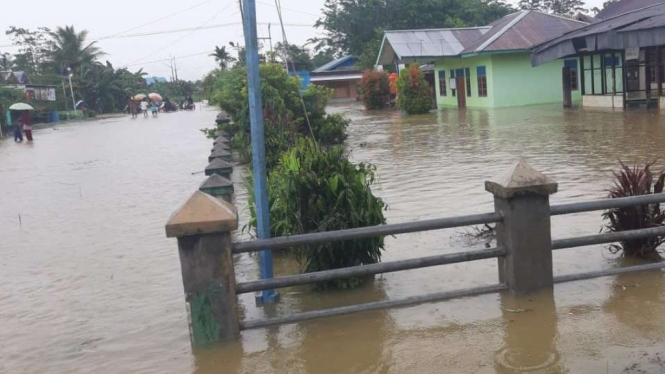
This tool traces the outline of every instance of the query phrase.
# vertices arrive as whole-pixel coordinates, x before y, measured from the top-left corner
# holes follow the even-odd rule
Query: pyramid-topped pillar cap
[[[194,235],[228,232],[235,230],[238,226],[238,221],[236,208],[232,205],[200,191],[196,191],[170,218],[166,225],[166,237],[180,237]]]
[[[529,194],[542,195],[546,196],[557,192],[558,188],[557,182],[551,178],[544,175],[532,167],[523,160],[520,160],[505,171],[491,179],[485,182],[485,189],[497,197],[508,199],[520,195]]]

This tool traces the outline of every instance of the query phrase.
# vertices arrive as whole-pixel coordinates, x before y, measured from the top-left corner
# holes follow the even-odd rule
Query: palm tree
[[[65,26],[64,28],[59,27],[53,32],[49,33],[51,39],[49,43],[49,59],[55,70],[64,75],[62,69],[66,67],[74,71],[84,64],[92,64],[96,59],[105,54],[96,46],[96,42],[87,43],[88,31],[84,30],[77,33],[73,26]]]
[[[218,62],[221,69],[225,71],[228,66],[228,64],[236,60],[225,50],[225,46],[220,47],[216,46],[215,47],[215,51],[208,56],[210,56],[215,57],[215,61]]]
[[[7,53],[3,53],[5,54],[0,54],[0,71],[11,71],[14,67],[14,59],[13,59],[11,54]]]

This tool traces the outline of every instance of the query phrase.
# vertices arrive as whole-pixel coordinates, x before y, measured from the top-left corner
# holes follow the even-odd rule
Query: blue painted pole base
[[[279,300],[279,293],[273,290],[266,290],[268,291],[256,292],[255,295],[255,302],[257,307],[262,307],[269,304],[276,304]]]

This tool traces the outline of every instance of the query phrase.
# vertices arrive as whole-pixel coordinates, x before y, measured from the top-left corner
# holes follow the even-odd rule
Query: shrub
[[[665,171],[657,172],[654,185],[654,175],[650,169],[656,161],[646,163],[644,167],[634,166],[630,168],[620,161],[620,171],[613,171],[614,186],[608,190],[610,198],[646,195],[654,193],[662,193],[665,180]],[[663,226],[665,219],[665,212],[661,209],[660,204],[650,204],[635,207],[611,209],[603,213],[603,219],[607,221],[605,228],[605,232],[616,232],[657,227]],[[610,249],[613,253],[622,252],[623,256],[657,260],[661,259],[657,249],[665,240],[663,237],[650,237],[652,238],[624,240],[616,244],[611,245]]]
[[[390,82],[388,73],[382,71],[372,70],[365,70],[361,79],[360,86],[360,93],[362,101],[366,109],[382,109],[387,106],[390,100]]]
[[[296,146],[292,148],[281,157],[279,165],[270,174],[268,179],[271,220],[271,235],[280,236],[354,228],[386,223],[383,213],[386,207],[382,200],[372,194],[370,187],[374,180],[375,167],[368,164],[354,165],[348,160],[341,147],[333,147],[326,149],[310,139],[301,139]],[[312,272],[375,263],[379,262],[384,245],[384,238],[368,238],[355,240],[312,245],[292,249],[304,272]],[[316,288],[353,288],[362,284],[362,277],[336,280],[319,284]],[[250,192],[250,212],[252,217],[249,223],[250,227],[256,228],[256,221],[253,196]]]
[[[6,113],[8,109],[12,104],[25,101],[25,95],[23,91],[18,89],[0,87],[0,131],[2,131],[1,125],[9,125],[9,123],[6,123]]]
[[[297,77],[289,76],[280,64],[269,64],[260,66],[266,152],[266,163],[268,171],[276,166],[282,154],[296,143],[300,138],[312,135],[324,146],[340,144],[345,140],[348,122],[339,116],[330,116],[326,114],[325,109],[332,92],[324,87],[311,85],[302,92],[302,102],[300,95],[300,82]],[[232,123],[220,125],[216,127],[227,132],[233,137],[231,145],[246,162],[251,158],[251,138],[246,71],[245,67],[235,67],[219,74],[212,98],[232,118]],[[204,130],[210,137],[215,131]]]
[[[398,94],[397,103],[400,108],[409,114],[421,114],[429,112],[432,108],[432,104],[431,89],[425,79],[420,69],[416,64],[412,64],[408,68],[401,71],[396,83]]]

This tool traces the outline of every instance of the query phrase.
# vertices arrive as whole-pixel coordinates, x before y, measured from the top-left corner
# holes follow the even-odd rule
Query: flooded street
[[[665,369],[665,280],[661,270],[556,285],[554,292],[521,298],[498,294],[320,320],[244,332],[239,343],[216,348],[191,350],[176,241],[165,237],[164,225],[170,214],[198,188],[212,143],[197,130],[211,126],[216,113],[211,108],[144,119],[112,118],[34,131],[35,144],[17,144],[6,138],[0,144],[0,373],[404,373],[623,372],[659,372]],[[346,145],[353,161],[376,163],[379,181],[373,191],[388,204],[387,220],[392,223],[493,211],[492,196],[484,190],[484,182],[521,157],[559,183],[559,192],[551,197],[552,204],[604,197],[619,158],[629,163],[661,158],[658,166],[665,167],[665,119],[657,111],[631,110],[626,112],[567,110],[554,106],[460,111],[448,109],[421,116],[401,117],[397,111],[367,112],[357,105],[333,106],[329,111],[346,113],[352,120]],[[485,260],[381,275],[357,290],[320,293],[299,286],[280,290],[282,300],[275,307],[255,308],[253,295],[241,295],[241,314],[249,319],[498,283],[496,260]],[[484,247],[484,242],[469,239],[470,230],[454,229],[387,237],[384,262]],[[554,252],[555,276],[620,266],[622,262],[601,245]],[[554,239],[598,233],[602,226],[600,211],[552,218]],[[237,281],[255,280],[259,275],[255,256],[243,255],[235,257]],[[234,169],[235,197],[243,226],[248,214],[241,166]],[[299,266],[292,259],[276,256],[275,271],[279,275],[296,273]],[[237,232],[239,240],[249,235]]]

